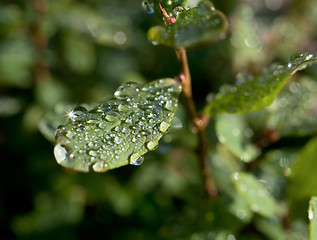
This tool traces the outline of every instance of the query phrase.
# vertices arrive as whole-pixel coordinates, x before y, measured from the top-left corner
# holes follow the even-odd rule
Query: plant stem
[[[217,190],[214,184],[210,169],[209,170],[207,162],[208,158],[208,142],[205,130],[207,123],[208,125],[209,118],[206,116],[200,117],[197,112],[194,101],[192,97],[192,92],[191,79],[189,67],[185,48],[179,48],[175,49],[176,55],[180,64],[180,73],[179,78],[183,88],[183,93],[185,105],[191,121],[194,127],[193,131],[198,137],[198,145],[196,151],[199,158],[205,190],[207,195],[211,198],[217,195]]]

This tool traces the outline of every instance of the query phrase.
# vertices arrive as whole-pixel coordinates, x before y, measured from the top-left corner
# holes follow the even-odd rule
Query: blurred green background
[[[196,137],[191,132],[182,102],[170,133],[163,138],[158,149],[146,155],[144,163],[140,167],[128,166],[102,174],[84,174],[63,169],[56,162],[53,155],[54,130],[72,107],[84,103],[91,107],[98,102],[108,99],[121,83],[131,81],[143,83],[159,78],[178,76],[178,64],[173,50],[162,46],[154,46],[146,39],[146,32],[152,25],[163,24],[162,19],[144,11],[145,2],[134,0],[15,0],[0,0],[0,160],[2,169],[0,188],[0,239],[212,239],[223,240],[246,239],[308,239],[307,211],[309,198],[317,193],[316,165],[317,145],[315,138],[317,127],[317,68],[312,67],[295,75],[272,105],[260,112],[243,115],[220,116],[211,121],[217,125],[208,129],[210,144],[210,162],[220,195],[211,201],[205,197],[197,158],[191,150],[196,145]],[[199,109],[225,84],[234,82],[239,71],[258,74],[272,63],[285,63],[292,54],[305,52],[317,53],[317,2],[313,0],[229,0],[225,1],[215,0],[214,5],[228,16],[230,23],[230,33],[226,39],[211,46],[188,51],[193,83],[194,98]],[[240,161],[246,152],[251,155],[253,162],[247,163]],[[244,192],[244,187],[256,189],[256,193]],[[259,207],[261,199],[267,200]],[[243,132],[243,137],[234,138]]]

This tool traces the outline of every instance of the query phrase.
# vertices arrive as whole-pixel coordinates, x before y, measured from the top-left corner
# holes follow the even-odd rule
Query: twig
[[[183,87],[183,93],[185,105],[189,115],[191,121],[194,127],[193,131],[197,134],[198,138],[198,145],[196,151],[199,158],[202,174],[205,190],[208,196],[212,198],[217,195],[217,190],[214,184],[210,169],[209,170],[207,162],[208,158],[208,142],[205,130],[207,123],[208,125],[209,117],[205,116],[200,117],[197,112],[192,96],[191,77],[185,48],[179,48],[175,49],[176,55],[180,64],[180,72],[179,79]]]

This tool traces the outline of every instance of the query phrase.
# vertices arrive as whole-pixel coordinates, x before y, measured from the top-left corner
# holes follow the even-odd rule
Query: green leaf
[[[239,157],[242,161],[249,162],[256,158],[260,153],[258,149],[252,144],[251,139],[253,133],[252,129],[247,126],[245,118],[243,115],[236,115],[223,114],[217,116],[215,125],[216,131],[219,141],[225,145],[235,156]]]
[[[309,203],[308,217],[310,221],[310,227],[309,225],[310,235],[310,240],[312,240],[317,239],[317,197],[312,197]]]
[[[239,193],[249,206],[252,211],[261,215],[265,217],[272,217],[276,216],[277,212],[277,205],[274,199],[261,183],[252,175],[247,173],[238,173],[238,172],[233,175],[232,180],[238,193]]]
[[[315,134],[317,131],[317,114],[315,109],[317,109],[317,104],[316,100],[317,94],[317,83],[315,80],[308,78],[302,78],[296,82],[292,82],[284,88],[274,101],[272,105],[266,109],[269,114],[267,125],[267,129],[276,129],[280,136],[300,135],[299,136]]]
[[[317,176],[316,172],[317,166],[316,158],[317,154],[317,138],[313,138],[313,139],[309,141],[303,149],[299,152],[298,156],[293,165],[291,174],[289,178],[289,182],[287,188],[287,194],[290,205],[291,214],[295,218],[299,217],[303,217],[308,207],[308,202],[311,196],[317,195]]]
[[[69,119],[67,124],[58,128],[56,136],[56,144],[54,150],[55,157],[58,163],[65,167],[80,171],[88,172],[92,170],[96,172],[102,172],[128,164],[139,165],[143,162],[143,155],[147,152],[156,148],[161,137],[167,132],[178,105],[178,96],[181,90],[181,86],[173,79],[161,79],[144,85],[140,85],[136,83],[127,83],[119,87],[115,93],[113,98],[106,102],[100,104],[89,112],[84,107],[77,107],[68,114]]]
[[[168,24],[164,26],[155,26],[149,29],[148,34],[148,38],[154,45],[161,44],[174,48],[181,47],[187,48],[210,44],[225,37],[228,31],[228,21],[225,15],[221,12],[215,9],[212,3],[208,1],[201,1],[196,7],[180,12],[177,17],[175,23]]]
[[[281,90],[287,81],[296,71],[301,70],[307,66],[307,64],[312,63],[317,61],[317,55],[307,54],[301,54],[293,57],[287,66],[278,66],[258,77],[253,77],[249,76],[241,78],[235,85],[229,86],[215,96],[214,100],[207,105],[204,110],[205,114],[212,116],[221,113],[245,113],[253,111],[258,111],[265,107],[270,105]]]

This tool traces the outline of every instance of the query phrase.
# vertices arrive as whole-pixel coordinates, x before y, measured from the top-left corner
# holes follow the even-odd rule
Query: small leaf
[[[310,235],[310,240],[314,240],[317,239],[317,197],[312,197],[309,203],[308,217],[310,221],[310,227],[309,225]]]
[[[238,172],[233,175],[232,179],[237,191],[247,203],[252,211],[257,213],[265,217],[274,217],[277,213],[277,205],[274,199],[265,188],[253,175],[246,173],[238,173]]]
[[[265,107],[270,105],[281,90],[287,81],[296,71],[301,70],[306,67],[308,63],[313,63],[317,61],[317,55],[307,54],[301,54],[293,57],[286,67],[281,65],[265,73],[258,77],[251,77],[249,76],[241,78],[235,85],[226,87],[224,91],[217,94],[212,102],[211,102],[205,107],[204,111],[207,115],[212,116],[221,113],[245,113],[253,111],[258,111]]]
[[[292,167],[292,171],[289,178],[289,182],[287,188],[287,195],[290,206],[291,213],[294,218],[303,217],[305,212],[308,207],[308,202],[311,196],[317,195],[317,176],[316,172],[317,166],[316,158],[317,154],[317,138],[312,138],[306,145],[299,153],[297,158],[294,163]]]
[[[247,127],[246,122],[243,115],[236,115],[223,114],[217,116],[216,121],[216,131],[219,141],[225,145],[235,156],[239,157],[242,161],[249,162],[251,161],[259,155],[259,150],[251,142],[251,138],[253,134],[252,129]]]
[[[92,170],[96,172],[102,172],[128,164],[139,165],[143,162],[143,155],[147,152],[156,148],[161,137],[168,131],[173,117],[178,105],[178,96],[181,90],[181,86],[173,79],[161,79],[144,85],[140,85],[136,83],[127,83],[119,87],[115,93],[113,98],[106,102],[100,104],[89,112],[84,107],[78,107],[72,110],[68,115],[69,119],[67,124],[60,126],[57,130],[54,152],[57,162],[63,166],[76,170],[87,172]]]
[[[195,47],[212,43],[225,37],[228,31],[228,20],[224,14],[214,8],[211,2],[207,1],[201,1],[198,6],[181,12],[177,15],[176,23],[169,24],[164,26],[155,26],[148,30],[148,37],[153,44],[162,44],[171,47]]]

